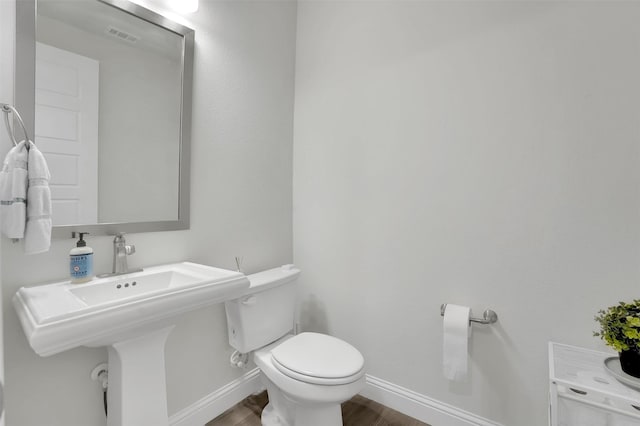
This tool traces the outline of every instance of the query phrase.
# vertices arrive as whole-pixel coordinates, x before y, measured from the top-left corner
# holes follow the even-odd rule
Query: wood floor
[[[430,426],[425,423],[421,422],[361,396],[357,395],[342,405],[342,413],[344,426]],[[261,426],[260,415],[262,410],[268,401],[267,392],[265,391],[259,394],[250,396],[212,421],[208,422],[205,426]]]

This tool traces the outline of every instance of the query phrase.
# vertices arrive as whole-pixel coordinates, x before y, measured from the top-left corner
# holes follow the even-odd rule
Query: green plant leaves
[[[599,336],[609,346],[613,347],[616,351],[620,352],[628,350],[640,351],[640,299],[636,299],[631,303],[621,302],[617,305],[609,307],[605,310],[598,311],[598,315],[595,316],[595,320],[600,324],[600,332],[594,332],[594,336]]]

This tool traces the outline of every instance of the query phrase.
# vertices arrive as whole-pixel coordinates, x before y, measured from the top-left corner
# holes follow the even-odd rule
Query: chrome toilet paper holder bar
[[[497,313],[490,309],[486,309],[483,314],[483,318],[478,318],[470,317],[469,321],[481,324],[492,324],[498,321],[498,317]],[[440,309],[441,311],[441,316],[444,316],[447,304],[442,304]]]

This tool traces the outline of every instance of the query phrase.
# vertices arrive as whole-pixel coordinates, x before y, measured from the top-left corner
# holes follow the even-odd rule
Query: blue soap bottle
[[[94,277],[93,272],[93,249],[87,246],[85,241],[83,240],[83,236],[88,233],[79,233],[79,239],[77,242],[76,247],[70,250],[70,273],[71,283],[83,283],[89,281]]]

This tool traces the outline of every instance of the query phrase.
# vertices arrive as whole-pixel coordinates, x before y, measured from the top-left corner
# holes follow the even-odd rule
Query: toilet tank
[[[296,282],[300,270],[293,265],[284,265],[284,266],[249,275],[250,286],[242,297],[225,302],[229,344],[243,354],[260,348],[284,336],[293,329],[296,297]]]

